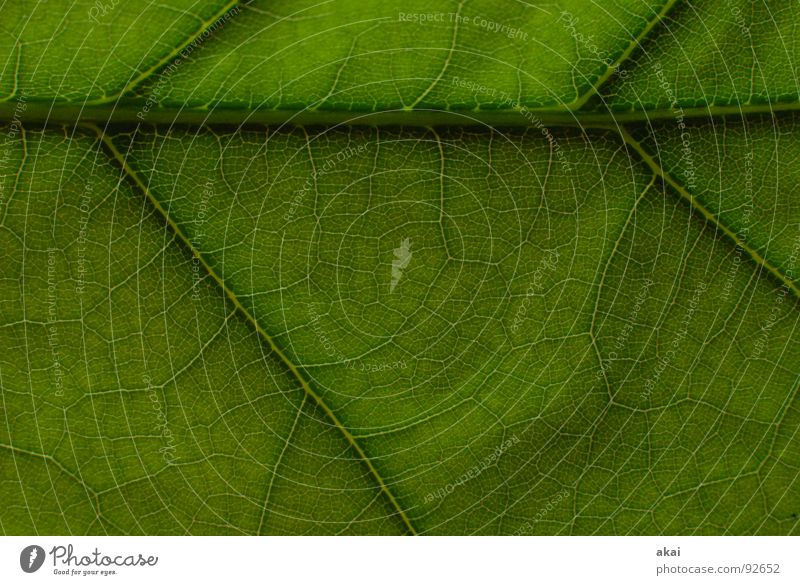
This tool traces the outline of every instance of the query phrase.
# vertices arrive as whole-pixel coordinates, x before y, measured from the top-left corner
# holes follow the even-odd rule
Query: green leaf
[[[796,5],[755,2],[617,0],[600,5],[577,0],[535,6],[513,0],[440,3],[332,0],[324,2],[73,3],[68,9],[13,3],[2,8],[0,108],[3,147],[0,160],[0,348],[0,495],[0,530],[8,534],[799,534],[800,494],[800,328],[800,216]]]

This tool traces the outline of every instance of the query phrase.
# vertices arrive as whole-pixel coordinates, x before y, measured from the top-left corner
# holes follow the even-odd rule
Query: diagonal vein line
[[[277,459],[271,474],[261,513],[259,524],[255,535],[262,535],[265,520],[267,515],[267,511],[275,479],[277,476],[280,465],[295,433],[303,411],[307,403],[308,395],[306,392],[300,405],[297,410],[297,414]]]
[[[620,230],[611,251],[605,260],[603,270],[600,279],[593,309],[591,322],[589,326],[589,336],[597,358],[598,358],[598,366],[603,375],[603,377],[610,400],[614,401],[615,395],[611,390],[605,368],[603,370],[603,359],[598,345],[597,334],[599,330],[597,326],[597,319],[601,298],[610,266],[618,252],[628,229],[633,222],[633,219],[642,200],[649,192],[655,183],[657,178],[655,174],[649,182],[641,191],[634,202],[624,224]]]
[[[655,27],[664,21],[679,0],[668,0],[654,18],[648,22],[646,26],[633,38],[628,46],[613,63],[609,64],[605,72],[598,78],[590,89],[584,94],[576,99],[569,107],[572,110],[576,110],[582,107],[589,99],[598,94],[601,89],[616,71],[619,66],[628,59],[635,50],[640,47],[642,42],[646,39]]]
[[[15,446],[11,444],[0,443],[0,449],[11,451],[15,455],[21,455],[33,458],[42,459],[56,467],[60,471],[79,485],[84,488],[95,501],[99,510],[98,493],[81,478],[76,475],[52,455],[37,452]]]
[[[191,241],[168,214],[113,142],[98,126],[91,127],[130,180],[141,190],[147,199],[164,219],[171,230],[180,241],[202,265],[207,272],[223,291],[236,308],[251,325],[262,339],[289,370],[305,392],[317,405],[340,431],[349,445],[356,453],[385,495],[410,534],[417,535],[417,531],[411,523],[409,518],[368,456],[355,438],[321,397],[310,385],[296,366],[263,328],[253,316],[241,303],[235,293],[231,290],[198,250],[193,247]]]
[[[443,65],[437,77],[433,80],[429,86],[411,105],[404,108],[406,110],[411,110],[417,106],[434,88],[441,80],[445,72],[450,65],[456,45],[457,41],[459,26],[459,17],[463,7],[464,2],[462,0],[458,5],[455,15],[455,21],[450,48]]]
[[[800,298],[800,290],[794,280],[785,274],[757,250],[749,245],[746,241],[742,239],[714,213],[710,210],[669,173],[660,164],[630,133],[625,127],[619,126],[614,129],[622,138],[626,144],[632,148],[649,168],[667,184],[672,188],[710,223],[737,246],[746,252],[755,263],[763,268],[779,281],[788,289],[792,291],[796,298]]]
[[[116,95],[110,97],[97,100],[89,103],[104,103],[115,102],[120,97],[131,92],[155,73],[166,66],[171,60],[175,58],[193,42],[199,38],[212,24],[221,18],[239,4],[239,0],[229,0],[222,8],[208,19],[202,22],[197,30],[188,37],[186,41],[165,55],[153,65],[128,82],[124,88]]]

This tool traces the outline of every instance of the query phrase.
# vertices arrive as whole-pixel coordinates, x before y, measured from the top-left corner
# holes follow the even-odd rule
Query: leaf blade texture
[[[0,87],[3,144],[0,201],[0,381],[3,423],[0,427],[0,530],[17,534],[798,534],[800,348],[798,344],[800,233],[796,3],[626,0],[535,5],[512,2],[322,2],[74,3],[62,12],[43,3],[4,3]]]

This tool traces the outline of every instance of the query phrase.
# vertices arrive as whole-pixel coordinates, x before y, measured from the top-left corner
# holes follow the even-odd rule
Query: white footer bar
[[[522,584],[558,582],[639,584],[644,583],[800,583],[800,540],[796,537],[395,537],[387,538],[343,537],[0,537],[0,584],[49,582],[135,584],[174,583],[193,578],[202,583],[225,579],[275,583],[323,583],[327,585],[391,584],[416,585],[448,583],[461,585],[493,583]]]

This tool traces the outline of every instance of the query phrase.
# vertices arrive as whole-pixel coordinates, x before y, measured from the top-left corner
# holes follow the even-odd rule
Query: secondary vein
[[[710,210],[681,183],[668,172],[661,165],[623,125],[613,129],[620,135],[627,145],[631,147],[651,170],[667,184],[672,188],[710,223],[738,247],[746,252],[755,263],[763,268],[792,292],[800,300],[800,289],[794,281],[786,275],[757,250],[752,247]]]
[[[107,149],[128,177],[143,193],[150,203],[164,219],[171,230],[182,244],[188,249],[222,290],[235,307],[251,325],[276,356],[282,361],[305,392],[312,399],[339,430],[373,477],[410,534],[417,535],[417,531],[381,475],[356,439],[342,423],[334,412],[311,386],[296,366],[263,328],[248,310],[242,305],[237,296],[225,283],[221,277],[194,246],[180,227],[169,215],[134,169],[129,164],[114,142],[98,126],[91,126],[101,142]]]
[[[623,62],[627,61],[630,56],[637,48],[641,46],[641,42],[645,40],[656,26],[664,21],[673,8],[678,2],[678,0],[668,0],[662,8],[652,20],[633,38],[628,46],[613,63],[609,64],[605,72],[596,80],[591,89],[581,96],[580,96],[569,106],[571,110],[576,110],[582,107],[589,99],[598,94],[600,90]]]
[[[104,103],[115,102],[121,96],[131,92],[155,73],[163,68],[196,40],[215,22],[224,16],[239,4],[239,0],[229,0],[219,11],[206,20],[201,22],[201,26],[182,44],[162,57],[154,64],[129,81],[119,94],[88,103]]]

